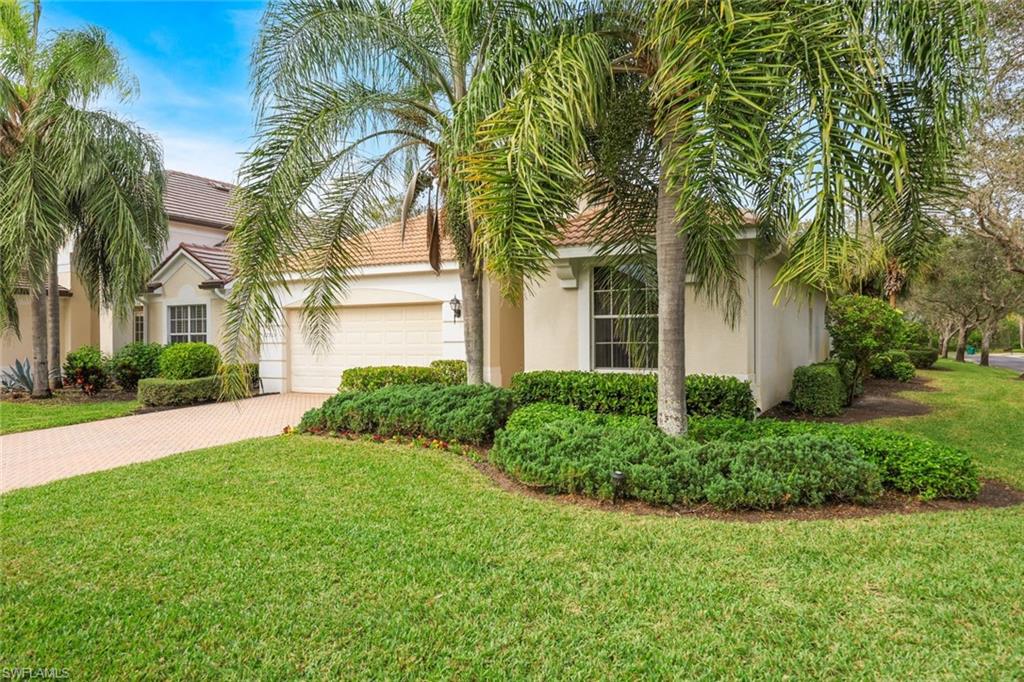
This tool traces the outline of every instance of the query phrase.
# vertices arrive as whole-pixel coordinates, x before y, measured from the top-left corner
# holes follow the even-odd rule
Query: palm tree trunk
[[[1024,313],[1022,313],[1018,316],[1019,334],[1019,347],[1024,349]]]
[[[957,362],[965,362],[967,328],[966,324],[961,323],[958,330],[956,354],[955,358]]]
[[[40,284],[33,291],[31,297],[32,336],[33,358],[33,398],[49,398],[51,394],[49,387],[47,340],[47,307],[46,288],[44,284]]]
[[[980,364],[982,366],[989,366],[990,346],[993,333],[992,329],[986,326],[983,331],[982,338]]]
[[[460,266],[459,274],[463,299],[462,303],[464,338],[467,367],[467,384],[484,384],[483,369],[484,343],[483,301],[482,282],[479,272],[471,262]]]
[[[685,238],[679,235],[676,217],[674,197],[668,192],[667,179],[662,172],[659,185],[656,220],[656,253],[658,288],[658,400],[657,423],[664,432],[671,435],[684,435],[687,430],[687,418],[685,376],[685,292],[687,267]]]
[[[48,288],[49,312],[49,382],[52,389],[59,389],[62,385],[61,375],[60,322],[60,308],[57,263],[57,253],[55,250],[51,255]]]

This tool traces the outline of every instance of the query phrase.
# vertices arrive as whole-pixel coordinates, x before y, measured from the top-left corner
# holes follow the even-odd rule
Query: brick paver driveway
[[[258,397],[233,403],[217,403],[98,421],[89,423],[0,436],[0,492],[36,485],[62,478],[155,459],[181,452],[230,443],[250,438],[281,433],[284,427],[297,424],[304,412],[321,404],[328,396],[312,394],[285,394]]]

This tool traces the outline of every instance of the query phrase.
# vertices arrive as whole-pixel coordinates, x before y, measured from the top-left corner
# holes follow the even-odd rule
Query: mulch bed
[[[923,501],[915,496],[886,490],[876,503],[869,506],[843,503],[826,505],[819,507],[797,507],[789,509],[762,511],[753,510],[735,511],[720,511],[709,505],[690,507],[677,506],[669,507],[652,505],[633,500],[625,500],[613,503],[578,495],[548,493],[543,487],[529,486],[513,479],[489,462],[479,461],[473,465],[503,490],[535,499],[610,512],[682,518],[703,518],[716,520],[747,522],[841,520],[895,514],[908,514],[970,510],[1008,507],[1024,503],[1024,492],[995,480],[984,479],[978,499],[971,501],[945,500]]]
[[[40,401],[67,404],[115,401],[130,401],[136,399],[136,393],[128,391],[124,391],[118,388],[109,388],[100,390],[90,395],[85,394],[80,388],[71,386],[53,391],[52,398]],[[5,393],[0,394],[0,401],[17,402],[25,402],[34,400],[29,394],[21,392]]]
[[[762,416],[785,420],[795,420],[854,424],[882,418],[919,416],[930,413],[932,409],[928,406],[913,400],[895,394],[901,392],[931,392],[939,390],[929,384],[931,380],[918,376],[908,382],[901,382],[893,380],[870,379],[865,382],[864,394],[857,399],[852,406],[844,409],[840,416],[816,418],[799,412],[789,403],[783,403],[765,412]]]

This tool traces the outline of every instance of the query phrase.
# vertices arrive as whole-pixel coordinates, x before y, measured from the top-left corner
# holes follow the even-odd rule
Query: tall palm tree
[[[164,178],[159,144],[139,128],[93,106],[105,93],[130,97],[136,86],[100,29],[62,31],[44,39],[39,33],[40,3],[36,0],[28,11],[15,0],[0,0],[0,207],[0,252],[0,325],[4,330],[19,329],[14,295],[24,278],[32,291],[35,388],[40,396],[48,394],[46,290],[56,252],[70,241],[74,243],[73,264],[91,299],[124,316],[129,314],[168,237],[162,198]]]
[[[315,347],[324,347],[334,307],[341,303],[365,243],[361,236],[389,217],[400,217],[403,227],[412,210],[426,209],[432,267],[439,269],[438,248],[442,233],[453,241],[459,259],[469,383],[483,382],[483,327],[482,280],[472,238],[474,224],[466,208],[466,183],[459,170],[480,119],[500,108],[509,82],[516,78],[545,14],[540,4],[524,0],[280,0],[267,8],[252,58],[252,85],[258,113],[257,139],[242,168],[237,223],[232,235],[237,273],[227,313],[225,342],[228,356],[238,358],[258,346],[261,329],[274,323],[281,307],[276,294],[290,270],[303,269],[311,283],[303,308],[303,331]]]
[[[915,258],[938,228],[928,206],[953,183],[950,171],[972,109],[984,16],[976,0],[608,0],[580,5],[574,28],[552,38],[528,67],[518,92],[479,129],[479,146],[469,162],[476,245],[489,273],[514,293],[521,282],[544,271],[565,221],[582,199],[599,208],[593,227],[596,235],[622,250],[631,243],[642,261],[656,268],[658,303],[659,426],[669,434],[686,431],[684,324],[684,292],[688,272],[695,279],[698,293],[733,315],[738,303],[737,234],[753,218],[763,245],[791,241],[789,255],[775,282],[782,287],[802,283],[824,289],[851,242],[850,221],[867,213],[894,251]]]

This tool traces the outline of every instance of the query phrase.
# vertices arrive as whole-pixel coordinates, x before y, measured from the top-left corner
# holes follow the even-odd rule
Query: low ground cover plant
[[[490,443],[495,433],[505,422],[512,409],[512,396],[508,390],[486,385],[447,386],[439,384],[395,385],[369,391],[343,391],[331,397],[320,407],[306,413],[299,426],[300,431],[316,433],[327,432],[375,433],[384,436],[420,436],[477,444]]]
[[[431,362],[430,367],[435,370],[440,382],[447,385],[459,385],[467,383],[467,363],[463,360],[440,359]]]
[[[221,363],[220,353],[216,346],[206,343],[196,342],[172,344],[166,347],[160,356],[159,363],[161,378],[174,380],[193,379],[216,375]]]
[[[750,422],[740,420],[707,418],[693,421],[690,428],[689,437],[699,442],[724,441],[750,441],[770,437],[815,434],[844,441],[852,445],[863,458],[878,465],[884,486],[904,493],[915,494],[926,500],[938,498],[969,499],[976,497],[980,487],[977,469],[969,455],[960,449],[939,443],[924,437],[898,433],[880,428],[824,423],[762,419]]]
[[[655,374],[573,371],[538,371],[516,373],[510,382],[518,406],[536,402],[552,402],[603,413],[616,413],[655,419],[657,412],[657,378]],[[751,419],[755,415],[756,404],[749,384],[733,377],[704,375],[688,375],[686,381],[688,414],[698,416],[706,415],[729,416]]]
[[[497,436],[490,457],[497,466],[519,480],[558,492],[575,493],[606,499],[617,497],[631,498],[654,504],[698,504],[706,502],[723,509],[768,509],[794,505],[818,505],[831,501],[871,502],[881,493],[881,477],[877,465],[859,456],[855,448],[842,440],[814,434],[802,434],[736,441],[714,440],[702,443],[690,438],[667,437],[648,420],[610,416],[584,411],[568,412],[564,406],[539,404],[519,409]],[[746,423],[737,418],[726,422]],[[621,472],[621,482],[613,474]]]

